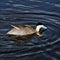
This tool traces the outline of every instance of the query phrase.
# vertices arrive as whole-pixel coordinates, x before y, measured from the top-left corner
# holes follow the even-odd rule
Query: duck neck
[[[39,32],[40,28],[44,25],[38,25],[36,28],[36,32]]]

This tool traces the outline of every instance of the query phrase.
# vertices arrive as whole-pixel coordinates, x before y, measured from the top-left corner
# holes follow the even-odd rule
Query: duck
[[[41,23],[37,23],[36,26],[35,30],[32,26],[28,25],[11,25],[13,28],[7,32],[7,36],[8,35],[13,39],[19,39],[17,40],[21,39],[19,40],[24,40],[28,38],[29,40],[29,36],[30,37],[35,34],[39,35],[37,36],[42,36],[43,34],[47,29],[48,28]]]

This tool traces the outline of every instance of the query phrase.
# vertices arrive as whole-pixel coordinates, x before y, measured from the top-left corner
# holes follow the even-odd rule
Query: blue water
[[[0,60],[60,60],[60,0],[1,0],[0,3]],[[13,41],[6,37],[8,36],[6,34],[7,32],[8,31],[13,27],[9,26],[12,24],[14,25],[21,24],[28,24],[35,28],[36,27],[36,23],[39,23],[37,22],[42,22],[44,25],[48,27],[48,30],[44,33],[43,37],[34,36],[29,40],[25,42],[23,43],[25,44],[20,44],[16,45],[14,41]]]

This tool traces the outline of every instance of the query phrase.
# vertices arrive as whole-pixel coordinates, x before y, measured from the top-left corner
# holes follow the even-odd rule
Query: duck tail
[[[16,26],[12,25],[10,25],[18,30],[20,29]]]

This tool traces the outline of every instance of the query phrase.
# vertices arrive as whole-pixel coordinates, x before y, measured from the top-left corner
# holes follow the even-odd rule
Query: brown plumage
[[[26,25],[14,25],[16,26],[12,25],[10,26],[14,27],[9,31],[7,33],[10,39],[11,39],[17,43],[18,43],[31,38],[36,31],[36,30],[31,27],[32,26]]]
[[[30,26],[28,25],[19,25],[13,26],[12,24],[12,27],[15,27],[13,28],[8,32],[6,33],[9,35],[19,35],[17,36],[29,35],[33,34],[37,31]]]

